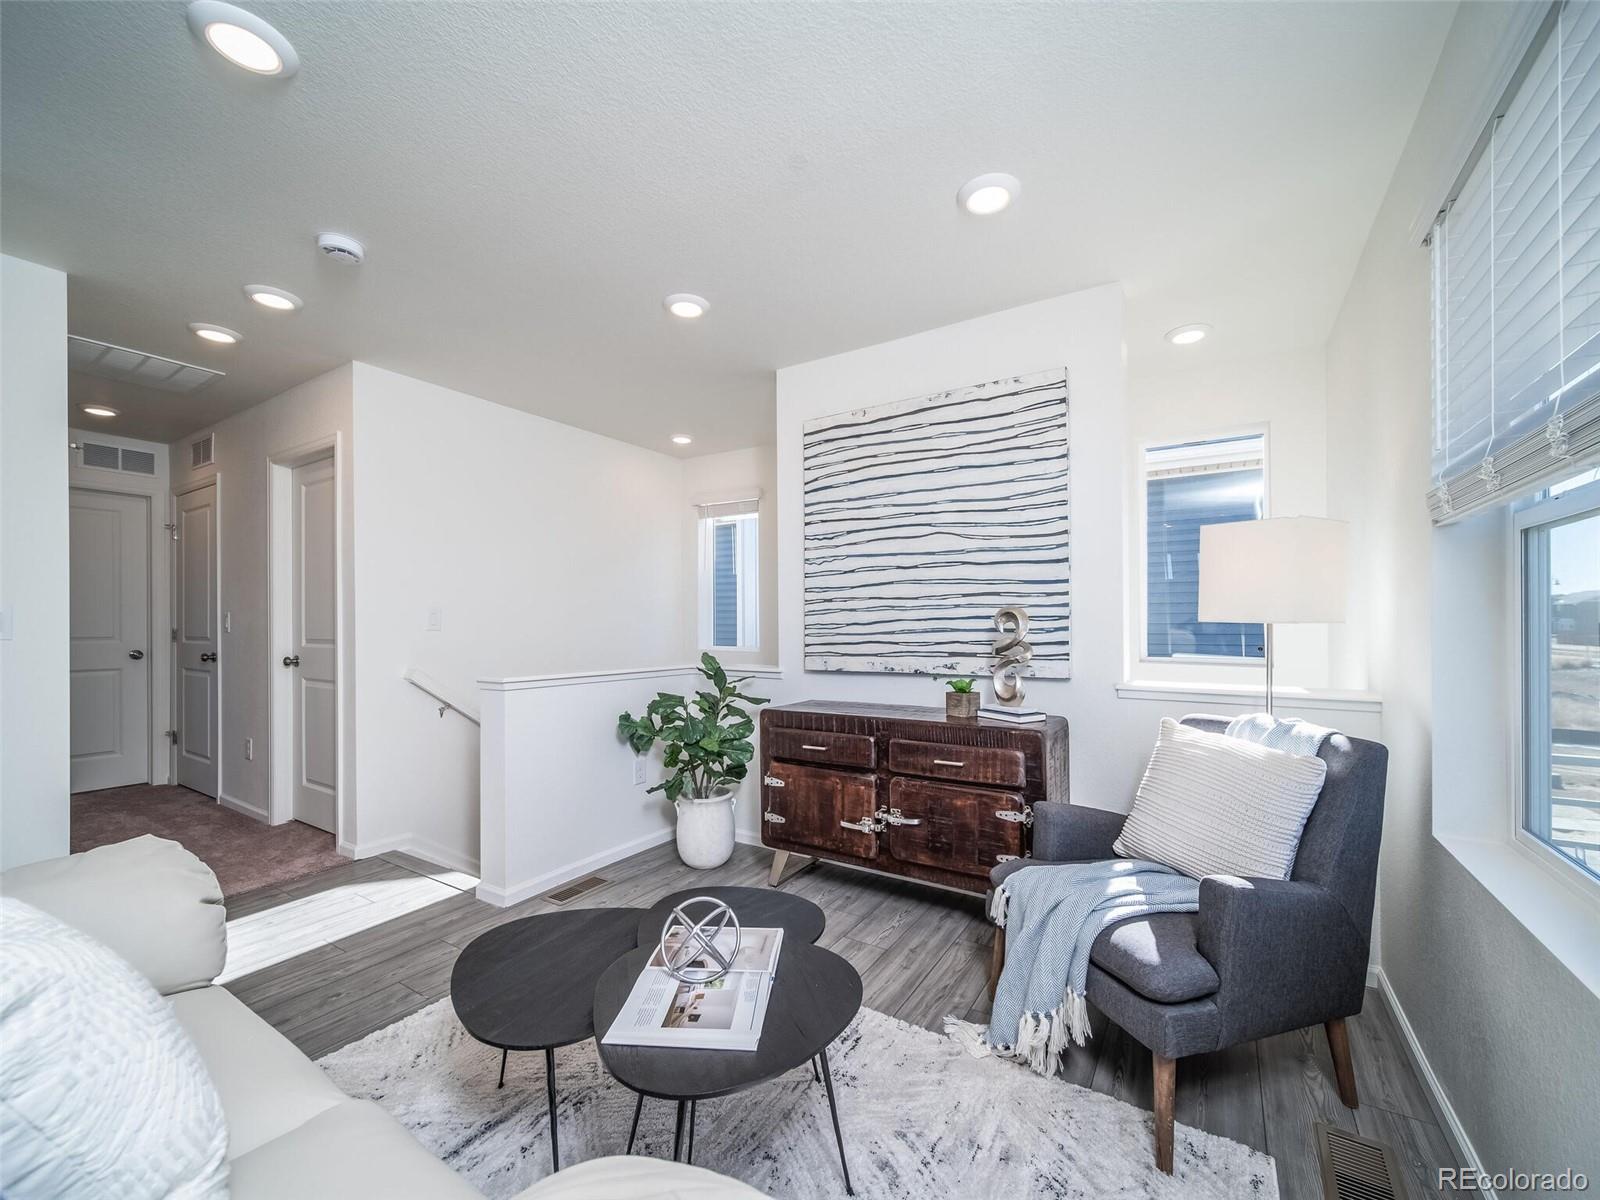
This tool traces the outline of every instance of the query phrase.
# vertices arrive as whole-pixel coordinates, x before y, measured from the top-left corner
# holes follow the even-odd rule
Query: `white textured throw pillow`
[[[1304,824],[1321,791],[1327,765],[1321,758],[1297,756],[1234,737],[1197,730],[1166,717],[1130,813],[1113,847],[1118,855],[1162,863],[1197,879],[1211,874],[1287,880],[1293,867]]]
[[[132,1200],[225,1198],[227,1194],[227,1133],[220,1100],[197,1049],[178,1023],[170,1004],[124,960],[82,932],[15,898],[0,897],[0,1145],[0,1192],[9,1200]]]

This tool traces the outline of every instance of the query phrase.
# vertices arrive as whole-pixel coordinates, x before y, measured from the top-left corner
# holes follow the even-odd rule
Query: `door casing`
[[[216,799],[220,801],[225,789],[223,768],[226,733],[222,721],[221,695],[224,675],[227,665],[222,655],[221,579],[224,550],[222,542],[223,490],[221,472],[174,490],[173,518],[175,527],[182,524],[182,498],[208,488],[214,488],[213,517],[214,550],[212,568],[216,578],[216,586],[210,598],[210,615],[218,656],[214,663],[210,717],[214,732],[213,751],[216,767]],[[183,646],[179,638],[182,566],[181,549],[173,553],[172,622],[174,644],[172,656],[172,702],[173,726],[178,732],[172,751],[172,780],[181,784],[183,724],[183,701],[181,679],[183,668]]]

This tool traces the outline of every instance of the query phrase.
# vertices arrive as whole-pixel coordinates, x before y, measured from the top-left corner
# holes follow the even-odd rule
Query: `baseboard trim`
[[[1413,1061],[1413,1065],[1428,1091],[1439,1114],[1444,1118],[1447,1134],[1466,1165],[1476,1171],[1480,1180],[1490,1177],[1465,1128],[1456,1112],[1441,1082],[1428,1060],[1414,1029],[1381,965],[1373,965],[1368,970],[1369,985],[1377,988],[1394,1018]],[[1480,1185],[1480,1195],[1486,1200],[1498,1200],[1495,1190]]]
[[[219,791],[217,802],[222,806],[257,820],[264,824],[271,824],[267,810],[227,795]]]
[[[433,841],[409,833],[357,844],[341,843],[337,847],[340,852],[358,860],[393,852],[403,852],[439,866],[477,876],[479,872],[478,860],[449,849]]]
[[[504,889],[480,883],[475,891],[478,898],[498,907],[508,907],[577,879],[598,869],[642,851],[672,841],[675,829],[668,827],[618,845]]]

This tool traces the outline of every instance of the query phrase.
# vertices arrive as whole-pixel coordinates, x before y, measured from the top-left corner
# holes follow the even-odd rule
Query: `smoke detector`
[[[338,233],[320,233],[317,239],[318,248],[329,259],[349,265],[359,265],[364,261],[365,251],[361,243],[355,239]]]

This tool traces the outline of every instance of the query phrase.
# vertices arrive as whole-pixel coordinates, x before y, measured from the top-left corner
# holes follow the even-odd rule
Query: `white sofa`
[[[344,1096],[312,1061],[223,987],[214,984],[226,957],[225,909],[219,886],[210,868],[176,842],[147,836],[63,858],[20,867],[0,875],[0,892],[16,897],[89,934],[124,957],[170,1000],[181,1024],[197,1046],[221,1098],[229,1132],[230,1195],[238,1200],[327,1196],[350,1200],[478,1200],[479,1193],[429,1153],[378,1105]],[[521,1192],[516,1200],[653,1200],[693,1196],[700,1200],[747,1200],[763,1193],[703,1169],[656,1159],[618,1156],[575,1165]]]

